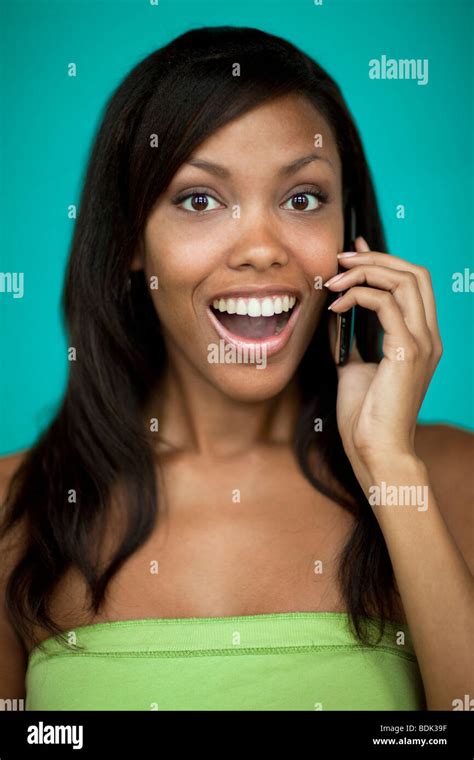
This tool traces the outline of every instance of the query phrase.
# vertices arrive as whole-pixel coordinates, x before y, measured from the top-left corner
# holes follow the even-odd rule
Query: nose
[[[238,237],[228,258],[228,265],[235,269],[251,267],[257,271],[264,271],[273,266],[278,267],[285,266],[289,261],[288,253],[275,231],[275,219],[267,217],[261,210],[256,214],[253,210],[251,217],[235,219],[235,223],[239,225]]]

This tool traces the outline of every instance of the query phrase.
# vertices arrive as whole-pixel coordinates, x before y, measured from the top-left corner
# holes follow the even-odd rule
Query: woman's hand
[[[427,270],[385,253],[371,252],[362,237],[356,241],[356,255],[340,258],[347,271],[336,281],[325,283],[333,291],[348,290],[332,308],[333,312],[343,312],[355,305],[376,311],[384,331],[383,358],[379,364],[363,362],[355,345],[347,364],[338,368],[337,421],[345,449],[355,474],[368,499],[373,487],[384,483],[402,499],[378,499],[374,504],[374,513],[384,537],[421,672],[428,710],[452,710],[467,692],[472,653],[474,581],[471,572],[448,528],[431,485],[428,469],[415,452],[414,444],[417,416],[429,383],[442,353],[430,276]],[[443,508],[447,514],[454,505],[446,503]],[[417,497],[412,501],[412,486]]]
[[[328,307],[335,313],[342,313],[356,305],[376,312],[383,329],[383,358],[379,364],[362,362],[355,340],[347,365],[338,367],[339,381],[337,403],[337,422],[345,450],[355,469],[370,468],[376,463],[398,456],[415,456],[414,441],[418,413],[432,376],[442,354],[442,345],[439,333],[432,284],[428,270],[386,253],[371,251],[363,237],[356,240],[356,254],[349,256],[339,255],[339,262],[349,270],[328,280],[325,284],[332,292],[347,291]]]

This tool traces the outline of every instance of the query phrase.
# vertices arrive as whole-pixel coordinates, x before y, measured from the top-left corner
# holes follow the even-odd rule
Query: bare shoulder
[[[433,485],[439,492],[439,496],[453,495],[453,488],[458,500],[465,498],[469,501],[472,500],[472,488],[474,476],[474,434],[466,430],[445,424],[431,424],[427,425],[417,425],[415,445],[418,456],[424,461],[433,480]]]
[[[18,560],[23,549],[25,537],[23,528],[18,526],[4,535],[0,532],[0,650],[2,654],[0,661],[0,710],[8,709],[8,700],[15,699],[23,699],[25,695],[25,686],[24,681],[27,664],[27,653],[23,643],[10,623],[5,604],[5,595],[6,585],[10,574]],[[27,450],[11,455],[0,457],[0,526],[2,526],[5,515],[5,502],[12,479],[27,454]]]
[[[3,526],[6,513],[6,501],[14,476],[28,454],[28,449],[17,453],[4,456],[0,456],[0,530]],[[2,547],[3,551],[0,555],[0,573],[5,563],[4,561],[6,548],[11,548],[13,544],[17,542],[21,534],[21,528],[19,527],[11,531],[4,537],[1,529],[0,532],[0,541],[2,541]]]
[[[474,571],[474,434],[464,429],[445,424],[417,425],[415,447],[418,455],[426,465],[432,488],[439,506],[449,530],[470,568]]]
[[[7,490],[13,476],[26,457],[30,449],[26,449],[19,452],[7,455],[0,456],[0,504],[2,504],[6,496]]]
[[[5,456],[0,456],[0,528],[3,528],[6,511],[6,501],[14,476],[28,454],[28,449],[17,453]],[[7,535],[3,536],[3,531],[0,529],[0,540],[2,543],[2,551],[0,554],[0,574],[5,566],[5,559],[10,550],[22,540],[22,528],[19,526],[13,530],[9,531]]]

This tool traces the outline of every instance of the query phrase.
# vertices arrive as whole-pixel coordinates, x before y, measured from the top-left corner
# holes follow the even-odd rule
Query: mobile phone
[[[335,361],[337,365],[343,365],[347,362],[351,350],[354,332],[355,316],[355,311],[356,307],[352,307],[348,312],[336,315],[336,334]],[[355,210],[350,204],[346,208],[344,218],[344,251],[354,251],[357,225]],[[337,294],[337,297],[341,296],[346,291],[342,291]],[[339,267],[338,272],[346,270]]]

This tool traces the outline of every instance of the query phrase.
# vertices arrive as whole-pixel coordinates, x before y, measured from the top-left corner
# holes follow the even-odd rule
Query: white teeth
[[[236,311],[237,315],[246,315],[247,313],[247,305],[243,298],[239,298],[237,301]]]
[[[247,312],[248,316],[253,317],[257,317],[261,316],[261,306],[259,301],[255,298],[251,298],[248,303],[247,308]]]
[[[258,317],[262,316],[269,317],[283,312],[287,312],[292,309],[296,302],[296,297],[285,295],[281,296],[266,297],[261,299],[253,297],[249,298],[238,297],[237,299],[233,298],[226,299],[222,298],[213,300],[213,307],[220,312],[226,312],[230,314],[245,315],[252,317]]]
[[[264,316],[273,316],[274,312],[274,308],[273,303],[271,298],[264,298],[261,304],[261,315]]]

